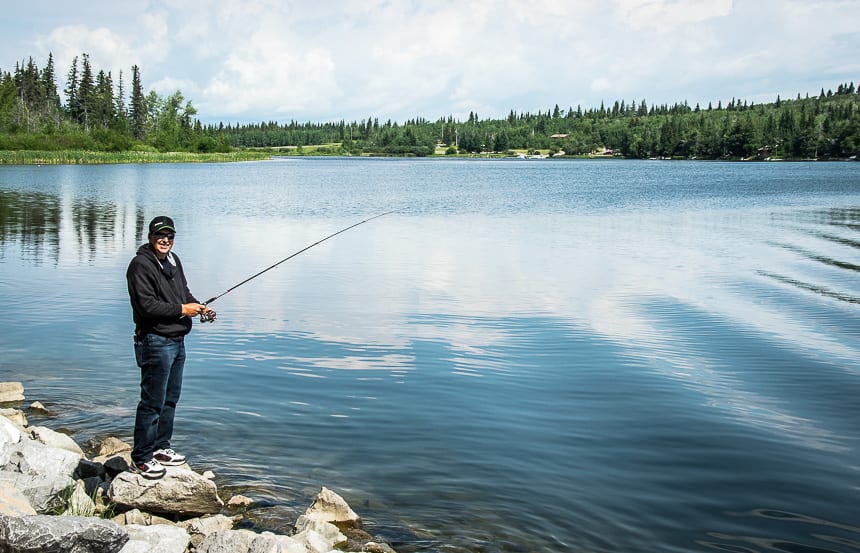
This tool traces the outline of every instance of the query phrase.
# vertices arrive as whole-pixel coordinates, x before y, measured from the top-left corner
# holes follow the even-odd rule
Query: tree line
[[[845,159],[860,154],[860,91],[851,83],[838,85],[836,92],[822,90],[819,96],[783,100],[778,97],[770,104],[757,104],[733,99],[726,105],[690,106],[685,102],[672,105],[650,105],[644,100],[637,102],[615,101],[611,107],[561,109],[558,105],[544,112],[532,113],[511,111],[505,119],[481,119],[472,112],[465,122],[449,116],[433,122],[418,118],[400,123],[369,117],[358,122],[308,123],[291,122],[284,124],[273,122],[212,128],[233,145],[247,147],[307,146],[317,144],[341,144],[331,152],[342,154],[432,155],[440,144],[448,154],[509,153],[514,150],[541,151],[564,155],[590,155],[595,153],[633,158],[747,159],[752,158],[817,159]]]
[[[224,139],[206,133],[196,116],[197,111],[190,100],[186,100],[179,90],[164,98],[154,91],[144,92],[138,65],[131,66],[131,87],[127,93],[123,71],[114,78],[111,72],[96,71],[86,53],[75,57],[67,73],[64,103],[58,91],[53,54],[49,55],[44,67],[39,68],[31,56],[26,62],[17,63],[13,71],[0,71],[0,150],[57,150],[76,149],[102,151],[180,151],[203,152],[227,151],[231,148]]]
[[[233,124],[201,125],[195,106],[178,91],[166,97],[143,91],[139,66],[132,66],[129,91],[121,71],[116,77],[102,70],[95,71],[87,54],[75,57],[67,73],[64,103],[57,88],[53,56],[49,54],[46,64],[39,68],[32,58],[16,64],[13,72],[0,71],[0,150],[81,149],[113,151],[136,150],[206,152],[226,152],[233,147],[250,148],[316,147],[315,153],[431,156],[441,147],[446,154],[510,153],[517,151],[541,151],[559,155],[613,155],[631,158],[747,159],[752,158],[819,159],[846,159],[860,155],[860,90],[852,82],[809,96],[758,104],[733,99],[726,104],[690,107],[687,103],[652,105],[644,101],[615,101],[609,108],[603,103],[597,108],[554,108],[534,113],[512,111],[503,119],[483,119],[471,112],[465,122],[450,116],[431,121],[420,117],[400,123],[371,116],[359,121]]]

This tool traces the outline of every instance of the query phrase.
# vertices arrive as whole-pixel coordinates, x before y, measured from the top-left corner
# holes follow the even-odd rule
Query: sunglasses
[[[175,233],[171,232],[169,233],[155,233],[154,235],[158,240],[162,239],[167,238],[165,239],[173,240],[175,237]]]

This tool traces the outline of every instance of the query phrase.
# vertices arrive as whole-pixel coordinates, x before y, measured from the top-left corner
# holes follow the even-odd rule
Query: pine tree
[[[92,104],[92,115],[91,119],[94,125],[104,128],[109,127],[115,116],[114,105],[113,90],[111,74],[100,70],[97,75]]]
[[[132,68],[132,87],[130,109],[131,131],[134,138],[141,140],[144,135],[144,128],[146,120],[146,105],[140,78],[140,68],[135,64]]]
[[[72,64],[67,75],[67,83],[64,91],[67,99],[67,106],[66,110],[71,119],[77,121],[79,117],[80,109],[80,105],[78,92],[79,86],[78,63],[78,58],[76,55],[73,59]]]
[[[79,113],[78,122],[83,125],[88,130],[90,126],[90,119],[94,105],[97,101],[96,96],[96,91],[92,69],[88,54],[84,53],[82,56],[82,67],[78,91]]]
[[[42,71],[40,80],[45,107],[46,115],[52,119],[55,124],[59,124],[59,117],[61,106],[59,95],[57,89],[54,64],[52,53],[49,53],[48,59],[45,67]]]
[[[125,101],[125,90],[122,70],[119,71],[116,95],[114,101],[114,107],[117,118],[124,119],[127,115]]]

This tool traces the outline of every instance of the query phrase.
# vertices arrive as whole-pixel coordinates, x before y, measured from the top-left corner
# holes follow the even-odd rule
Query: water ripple
[[[808,542],[789,541],[775,537],[733,535],[715,532],[709,534],[715,541],[700,541],[701,544],[711,549],[734,552],[739,551],[752,553],[774,551],[789,553],[844,553],[860,550],[860,527],[796,513],[772,509],[757,509],[746,513],[734,513],[733,516],[763,519],[767,521],[774,521],[780,525],[786,524],[810,526],[810,531],[807,536]],[[771,525],[773,531],[777,531],[776,525]]]
[[[821,296],[847,303],[856,304],[860,304],[860,297],[840,292],[834,291],[824,286],[806,282],[790,277],[763,270],[757,271],[757,273],[762,276],[772,279],[799,289],[815,293]]]

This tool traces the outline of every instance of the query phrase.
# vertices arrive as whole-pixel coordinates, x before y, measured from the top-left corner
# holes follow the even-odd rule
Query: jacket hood
[[[149,243],[144,243],[139,247],[137,251],[137,255],[147,255],[157,261],[157,258]]]

